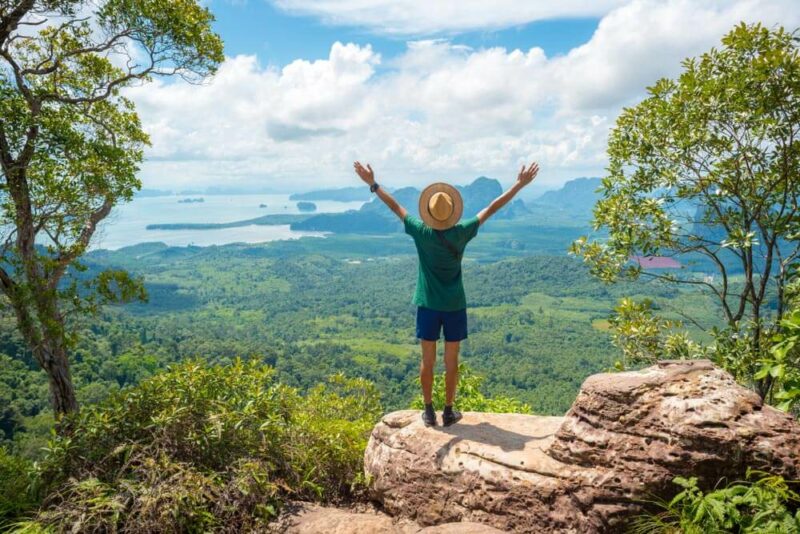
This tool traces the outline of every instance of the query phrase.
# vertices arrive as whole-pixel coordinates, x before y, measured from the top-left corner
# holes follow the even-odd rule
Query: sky
[[[540,161],[539,191],[555,188],[571,178],[603,175],[606,164],[605,150],[608,134],[621,110],[646,97],[646,88],[662,77],[678,76],[682,60],[719,45],[721,37],[742,20],[793,29],[800,26],[800,3],[796,0],[428,0],[205,0],[216,19],[214,27],[225,42],[226,59],[214,77],[197,86],[166,78],[129,90],[152,141],[140,174],[144,187],[175,190],[226,187],[269,189],[283,192],[358,185],[351,163],[356,159],[373,164],[378,181],[391,187],[421,186],[434,181],[466,183],[483,174],[510,185],[523,162]]]

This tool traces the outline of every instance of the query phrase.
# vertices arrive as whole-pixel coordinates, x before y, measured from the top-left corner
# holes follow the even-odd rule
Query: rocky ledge
[[[510,414],[467,413],[459,424],[448,428],[425,428],[416,411],[402,411],[389,414],[374,428],[365,455],[365,471],[372,479],[372,495],[392,517],[410,519],[421,525],[436,525],[461,521],[486,524],[508,532],[612,532],[622,530],[626,519],[641,512],[642,503],[655,497],[670,498],[677,488],[670,482],[676,475],[697,476],[704,485],[713,486],[720,478],[741,479],[749,466],[795,479],[800,478],[800,424],[790,416],[763,404],[757,394],[737,384],[730,375],[704,360],[696,361],[666,361],[640,371],[593,375],[585,381],[575,402],[565,417],[545,417]]]

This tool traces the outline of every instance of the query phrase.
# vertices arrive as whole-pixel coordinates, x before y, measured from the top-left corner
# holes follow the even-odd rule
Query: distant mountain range
[[[359,233],[366,234],[402,232],[402,225],[386,207],[380,199],[376,197],[362,206],[359,210],[352,210],[342,213],[317,215],[291,225],[292,230],[313,231],[324,231],[340,233]],[[497,180],[481,176],[467,186],[456,186],[462,196],[464,203],[463,219],[473,217],[504,191]],[[413,187],[406,187],[397,190],[392,193],[396,200],[413,214],[417,213],[421,190]],[[495,216],[499,219],[507,219],[517,217],[529,212],[523,200],[515,200]]]
[[[387,234],[402,232],[402,224],[387,208],[379,198],[374,196],[359,209],[338,213],[300,214],[271,214],[251,219],[222,223],[182,223],[152,224],[147,226],[147,230],[195,230],[229,228],[253,225],[277,225],[290,224],[291,229],[301,231],[317,231],[337,233],[372,234]],[[559,190],[549,191],[527,204],[521,199],[514,200],[495,215],[495,219],[513,219],[530,218],[531,224],[542,226],[557,226],[566,222],[585,224],[590,220],[592,209],[599,195],[596,191],[600,184],[600,178],[579,178],[568,182]],[[463,219],[473,217],[504,191],[501,185],[497,180],[482,176],[465,186],[457,186],[464,201]],[[356,189],[369,192],[367,188],[348,187],[340,189],[330,189],[301,194],[303,198],[352,201]],[[413,214],[417,215],[420,190],[413,187],[405,187],[392,192],[393,196]],[[292,199],[302,198],[298,195]]]
[[[533,205],[550,208],[555,208],[573,213],[590,215],[595,204],[600,197],[600,195],[597,191],[601,184],[601,178],[591,177],[582,177],[568,181],[559,189],[546,192],[542,195],[531,202]]]

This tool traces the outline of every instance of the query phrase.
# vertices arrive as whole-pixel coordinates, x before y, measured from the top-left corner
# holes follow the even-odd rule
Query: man
[[[369,187],[404,223],[405,230],[414,240],[418,252],[419,268],[416,289],[413,301],[417,306],[416,335],[420,340],[422,352],[420,378],[425,406],[422,418],[426,426],[435,426],[437,422],[432,402],[433,372],[436,356],[436,344],[443,329],[445,341],[445,405],[442,416],[443,426],[450,426],[461,419],[461,414],[453,408],[458,378],[458,361],[460,342],[467,337],[466,301],[462,279],[461,259],[467,243],[477,234],[479,226],[505,205],[524,187],[533,181],[539,170],[537,163],[522,167],[514,185],[472,218],[458,223],[464,206],[459,191],[448,184],[436,183],[426,188],[420,196],[419,209],[421,220],[412,216],[386,191],[377,184],[371,166],[355,162],[354,170]]]

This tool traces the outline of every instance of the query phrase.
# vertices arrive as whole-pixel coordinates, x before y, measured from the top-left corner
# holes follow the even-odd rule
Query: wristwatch
[[[370,185],[370,192],[375,193],[380,187],[378,183],[372,183],[374,184]]]

